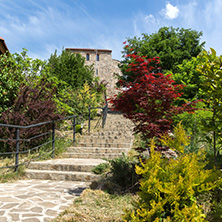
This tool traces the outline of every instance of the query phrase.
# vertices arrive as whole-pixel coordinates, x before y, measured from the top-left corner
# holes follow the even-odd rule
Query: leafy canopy
[[[124,45],[123,56],[133,53],[151,58],[156,56],[160,58],[160,65],[164,71],[169,70],[174,73],[178,71],[177,65],[182,64],[183,60],[189,60],[193,57],[195,57],[201,52],[203,48],[205,43],[200,43],[200,37],[202,36],[202,32],[197,31],[189,29],[182,29],[170,27],[161,27],[158,32],[150,35],[143,33],[141,37],[128,38],[125,47]],[[127,81],[131,81],[131,73],[126,72],[128,66],[131,62],[131,58],[125,57],[121,64],[121,70],[125,76],[123,78]]]
[[[202,59],[199,57],[194,57],[189,60],[184,60],[181,64],[177,66],[178,70],[176,71],[178,72],[173,74],[173,78],[176,84],[183,84],[187,86],[182,89],[183,96],[182,94],[181,103],[184,103],[184,101],[190,101],[200,99],[204,97],[204,96],[201,91],[202,86],[204,79],[202,74],[201,76],[197,70],[197,67],[201,62]]]
[[[19,53],[11,54],[2,54],[0,57],[0,114],[6,110],[7,108],[11,106],[14,100],[17,96],[18,91],[21,84],[24,83],[29,84],[33,84],[34,77],[39,75],[40,69],[44,66],[44,62],[38,59],[32,59],[27,56],[27,50],[25,49],[24,48],[20,55]]]
[[[204,79],[202,85],[202,92],[204,96],[203,102],[206,108],[211,111],[211,116],[203,121],[204,126],[204,130],[208,135],[208,141],[213,148],[214,152],[214,160],[217,165],[217,161],[216,159],[222,146],[222,141],[221,137],[222,125],[221,118],[222,120],[222,56],[217,56],[215,50],[211,48],[210,52],[204,51],[199,56],[203,61],[198,65],[198,69],[199,74],[203,76]]]
[[[90,84],[93,80],[93,71],[92,67],[86,66],[85,65],[85,60],[80,54],[76,54],[71,52],[67,50],[63,50],[61,54],[62,55],[57,55],[57,51],[56,50],[54,54],[52,54],[48,61],[49,71],[52,76],[56,76],[59,79],[64,81],[70,86],[74,89],[78,88],[82,86],[83,86],[86,81]]]

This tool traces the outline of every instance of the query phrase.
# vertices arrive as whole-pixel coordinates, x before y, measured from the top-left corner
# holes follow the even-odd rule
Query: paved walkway
[[[53,219],[73,202],[74,198],[80,194],[84,189],[88,187],[88,184],[84,182],[60,181],[38,180],[22,180],[12,183],[0,183],[0,222],[22,221],[23,222],[41,222],[50,221]]]

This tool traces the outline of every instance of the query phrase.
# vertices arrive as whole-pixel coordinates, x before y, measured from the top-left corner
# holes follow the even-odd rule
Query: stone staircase
[[[132,123],[128,120],[124,118],[121,114],[113,113],[108,113],[107,118],[106,124],[104,129],[94,130],[90,135],[86,135],[78,139],[75,147],[69,147],[66,153],[63,154],[64,159],[56,159],[44,161],[35,162],[31,162],[26,172],[27,178],[34,179],[54,180],[83,181],[88,182],[93,180],[97,178],[97,176],[91,172],[91,169],[101,163],[106,162],[104,159],[112,159],[116,158],[129,151],[132,146],[133,141],[132,128]]]

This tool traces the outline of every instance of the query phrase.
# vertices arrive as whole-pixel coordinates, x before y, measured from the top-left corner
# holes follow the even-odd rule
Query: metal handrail
[[[4,124],[0,123],[0,127],[16,128],[16,138],[14,139],[6,139],[0,138],[0,141],[6,142],[13,141],[16,143],[16,151],[12,152],[10,152],[0,153],[0,156],[5,155],[15,155],[15,164],[6,166],[0,167],[0,169],[9,168],[15,168],[15,171],[17,171],[19,166],[26,164],[28,164],[32,161],[37,159],[49,153],[52,153],[52,158],[54,158],[55,148],[55,141],[62,138],[66,136],[66,135],[58,138],[57,139],[55,134],[56,126],[56,122],[65,120],[72,119],[72,138],[71,142],[75,145],[76,137],[76,125],[78,125],[79,124],[77,120],[81,116],[74,115],[66,117],[60,119],[48,121],[30,125],[25,126],[8,124]],[[49,151],[45,153],[26,162],[20,163],[19,160],[20,154],[24,153],[28,153],[41,147],[44,145],[51,143],[53,148]],[[20,138],[20,130],[23,129],[29,129],[34,127],[46,125],[47,124],[52,124],[52,128],[49,132],[45,132],[41,134],[27,138]],[[20,142],[28,142],[32,141],[32,140],[45,135],[49,135],[51,134],[52,139],[49,141],[40,145],[31,148],[24,151],[20,151]],[[104,107],[90,107],[89,105],[89,120],[88,131],[90,134],[90,125],[91,113],[91,109],[101,109],[103,110],[102,115],[102,128],[104,128],[107,116],[108,110],[108,106],[107,99]],[[106,94],[105,96],[105,100],[106,98]]]
[[[91,109],[102,109],[102,128],[104,128],[106,121],[108,110],[108,104],[106,101],[106,105],[103,107],[90,107],[90,106],[88,107],[89,111],[88,126],[88,133],[90,133],[91,129]],[[101,119],[99,119],[96,125],[97,127],[97,125],[100,120]]]
[[[55,120],[45,122],[37,123],[39,124],[34,124],[26,126],[15,125],[7,124],[1,124],[0,122],[0,126],[7,127],[22,129],[26,129],[34,127],[43,125],[55,122],[58,121],[56,122],[63,120],[72,119],[70,118],[75,118],[78,116],[76,115],[72,115],[74,116],[70,116]]]
[[[55,141],[64,137],[64,136],[57,138],[56,138],[55,134],[56,126],[55,124],[56,122],[65,120],[72,119],[72,135],[73,133],[72,139],[73,145],[75,145],[76,135],[76,128],[78,115],[70,116],[55,120],[43,122],[35,124],[24,126],[8,124],[0,124],[0,127],[16,128],[16,139],[0,139],[0,141],[6,142],[9,141],[15,141],[16,143],[16,151],[14,152],[10,152],[0,153],[1,157],[3,155],[11,155],[15,154],[15,165],[11,165],[2,167],[0,167],[0,169],[6,168],[10,168],[15,167],[15,171],[17,171],[19,166],[22,165],[30,163],[32,160],[29,161],[24,163],[19,163],[19,155],[23,153],[28,153],[41,147],[47,144],[52,143],[52,149],[48,152],[34,159],[37,159],[44,155],[51,152],[52,154],[52,158],[54,158],[55,148]],[[34,136],[30,138],[20,138],[20,130],[23,129],[29,129],[34,127],[46,125],[47,124],[52,124],[52,128],[51,131],[47,132]],[[20,142],[25,141],[30,141],[44,135],[49,135],[49,134],[53,135],[51,140],[47,142],[31,148],[24,151],[20,151]]]

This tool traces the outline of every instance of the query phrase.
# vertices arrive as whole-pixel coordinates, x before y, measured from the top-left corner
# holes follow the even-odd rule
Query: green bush
[[[93,169],[93,172],[97,174],[106,174],[105,176],[106,178],[104,183],[106,188],[108,187],[107,192],[113,193],[117,192],[117,190],[113,190],[114,188],[117,189],[122,192],[132,191],[133,192],[138,190],[138,186],[137,185],[139,178],[140,177],[136,174],[135,169],[136,164],[139,164],[139,160],[137,158],[130,156],[126,156],[123,152],[122,156],[119,157],[112,160],[108,160],[107,159],[108,163],[103,163],[99,165]],[[111,186],[109,185],[107,184],[111,184]]]
[[[211,116],[211,111],[207,110],[204,108],[204,104],[200,101],[196,106],[197,110],[193,113],[191,113],[185,112],[174,117],[174,124],[177,125],[180,121],[186,131],[186,132],[190,138],[190,142],[188,146],[185,149],[185,151],[190,152],[195,152],[197,153],[200,148],[200,147],[205,149],[204,150],[206,150],[208,141],[207,140],[207,135],[204,131],[204,126],[203,122]]]
[[[138,180],[138,176],[135,171],[135,165],[139,163],[138,160],[133,157],[130,157],[126,156],[123,152],[122,156],[112,160],[109,160],[110,165],[110,169],[112,177],[112,181],[118,185],[124,190],[128,189],[134,186]]]
[[[214,222],[221,222],[222,220],[222,190],[218,190],[220,189],[216,190],[213,194],[211,198],[212,205],[210,210],[207,215],[207,221]]]
[[[96,174],[101,174],[99,175],[106,173],[110,170],[110,166],[109,163],[102,163],[92,169],[92,172]]]
[[[203,154],[190,153],[186,154],[182,154],[185,151],[180,147],[180,155],[176,160],[172,159],[169,160],[161,157],[161,153],[153,151],[155,146],[153,139],[151,146],[151,156],[144,164],[141,160],[141,166],[136,166],[136,173],[143,177],[140,181],[140,191],[139,193],[140,199],[137,203],[135,209],[132,211],[126,211],[124,217],[123,216],[124,221],[130,221],[134,222],[141,221],[151,222],[156,221],[178,221],[182,222],[191,221],[205,221],[205,216],[201,207],[197,202],[197,197],[218,187],[222,184],[221,176],[222,176],[220,171],[212,170],[205,170],[205,164],[203,160]]]

